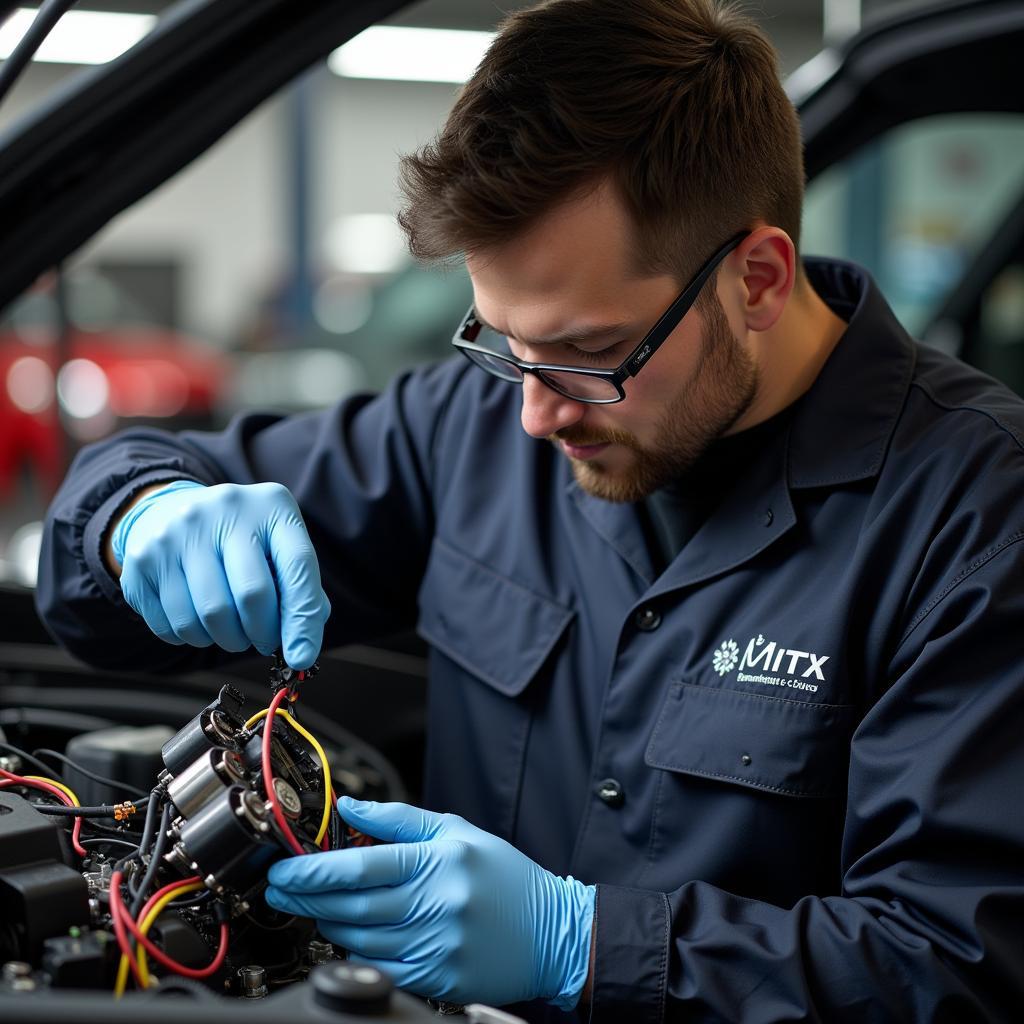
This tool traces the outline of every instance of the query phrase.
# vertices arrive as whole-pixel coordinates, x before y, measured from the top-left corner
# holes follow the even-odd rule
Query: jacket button
[[[752,762],[752,759],[750,755],[746,753],[743,753],[740,758],[741,764],[744,766],[750,766]]]
[[[634,620],[637,629],[646,632],[650,632],[656,630],[662,622],[661,615],[653,608],[648,606],[640,609],[635,613]]]
[[[610,807],[617,808],[622,806],[624,802],[624,793],[621,785],[617,779],[610,778],[602,781],[598,784],[597,793],[600,799]]]
[[[769,527],[773,524],[774,516],[773,509],[769,508],[765,510],[763,517],[763,524],[765,527]]]

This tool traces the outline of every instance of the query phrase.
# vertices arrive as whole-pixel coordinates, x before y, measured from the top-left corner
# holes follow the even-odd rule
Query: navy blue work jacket
[[[908,338],[865,273],[846,263],[807,261],[813,285],[850,327],[782,432],[728,488],[716,510],[662,573],[655,572],[636,506],[601,501],[580,491],[561,452],[520,430],[520,392],[458,359],[400,376],[382,395],[350,398],[324,412],[291,417],[247,414],[220,435],[133,430],[81,453],[50,512],[37,600],[51,629],[72,651],[101,666],[182,668],[209,665],[216,654],[164,645],[128,609],[101,561],[101,539],[115,511],[140,487],[179,476],[207,483],[281,481],[296,495],[317,550],[333,612],[327,641],[336,645],[414,623],[431,648],[427,801],[508,839],[547,868],[598,884],[593,1021],[872,1022],[1020,1020],[1024,1009],[1024,463],[1024,403],[994,381]]]

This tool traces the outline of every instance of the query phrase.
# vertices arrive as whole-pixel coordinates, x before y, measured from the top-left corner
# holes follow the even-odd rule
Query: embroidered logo
[[[731,639],[722,644],[715,652],[713,658],[713,668],[721,677],[736,668],[739,660],[739,649],[737,643]]]
[[[831,657],[807,651],[786,648],[775,641],[769,641],[760,632],[756,638],[751,638],[740,658],[738,645],[732,638],[721,644],[715,651],[712,658],[712,669],[722,677],[738,667],[737,681],[802,690],[814,693],[819,689],[816,681],[826,682],[823,667]]]

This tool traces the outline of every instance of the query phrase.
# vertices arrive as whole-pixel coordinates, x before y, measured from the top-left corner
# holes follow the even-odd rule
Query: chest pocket
[[[569,609],[500,574],[435,537],[420,596],[419,634],[433,647],[428,704],[428,736],[425,796],[428,806],[456,811],[490,832],[511,839],[517,817],[523,765],[532,712],[532,701],[528,686],[544,668],[575,614]]]
[[[417,631],[433,647],[505,696],[517,697],[541,667],[573,617],[573,611],[492,570],[436,537],[420,593],[420,617]]]
[[[854,706],[809,703],[753,693],[705,687],[679,682],[671,686],[645,753],[646,765],[795,797],[837,797],[845,792],[848,767],[849,742],[856,720]]]

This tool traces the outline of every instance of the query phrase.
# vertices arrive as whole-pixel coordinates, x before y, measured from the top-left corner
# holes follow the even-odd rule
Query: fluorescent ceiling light
[[[146,35],[156,21],[156,15],[72,10],[65,14],[46,38],[34,56],[35,61],[74,64],[101,64],[111,61],[127,50]],[[0,27],[0,59],[8,58],[31,24],[37,12],[33,9],[19,8]]]
[[[376,26],[367,29],[333,52],[328,61],[331,70],[340,76],[360,78],[461,83],[470,78],[494,37],[490,32],[382,26]]]
[[[389,274],[397,272],[408,260],[405,238],[393,214],[370,213],[343,216],[330,225],[325,233],[324,246],[327,257],[334,266],[349,273],[366,274]]]

